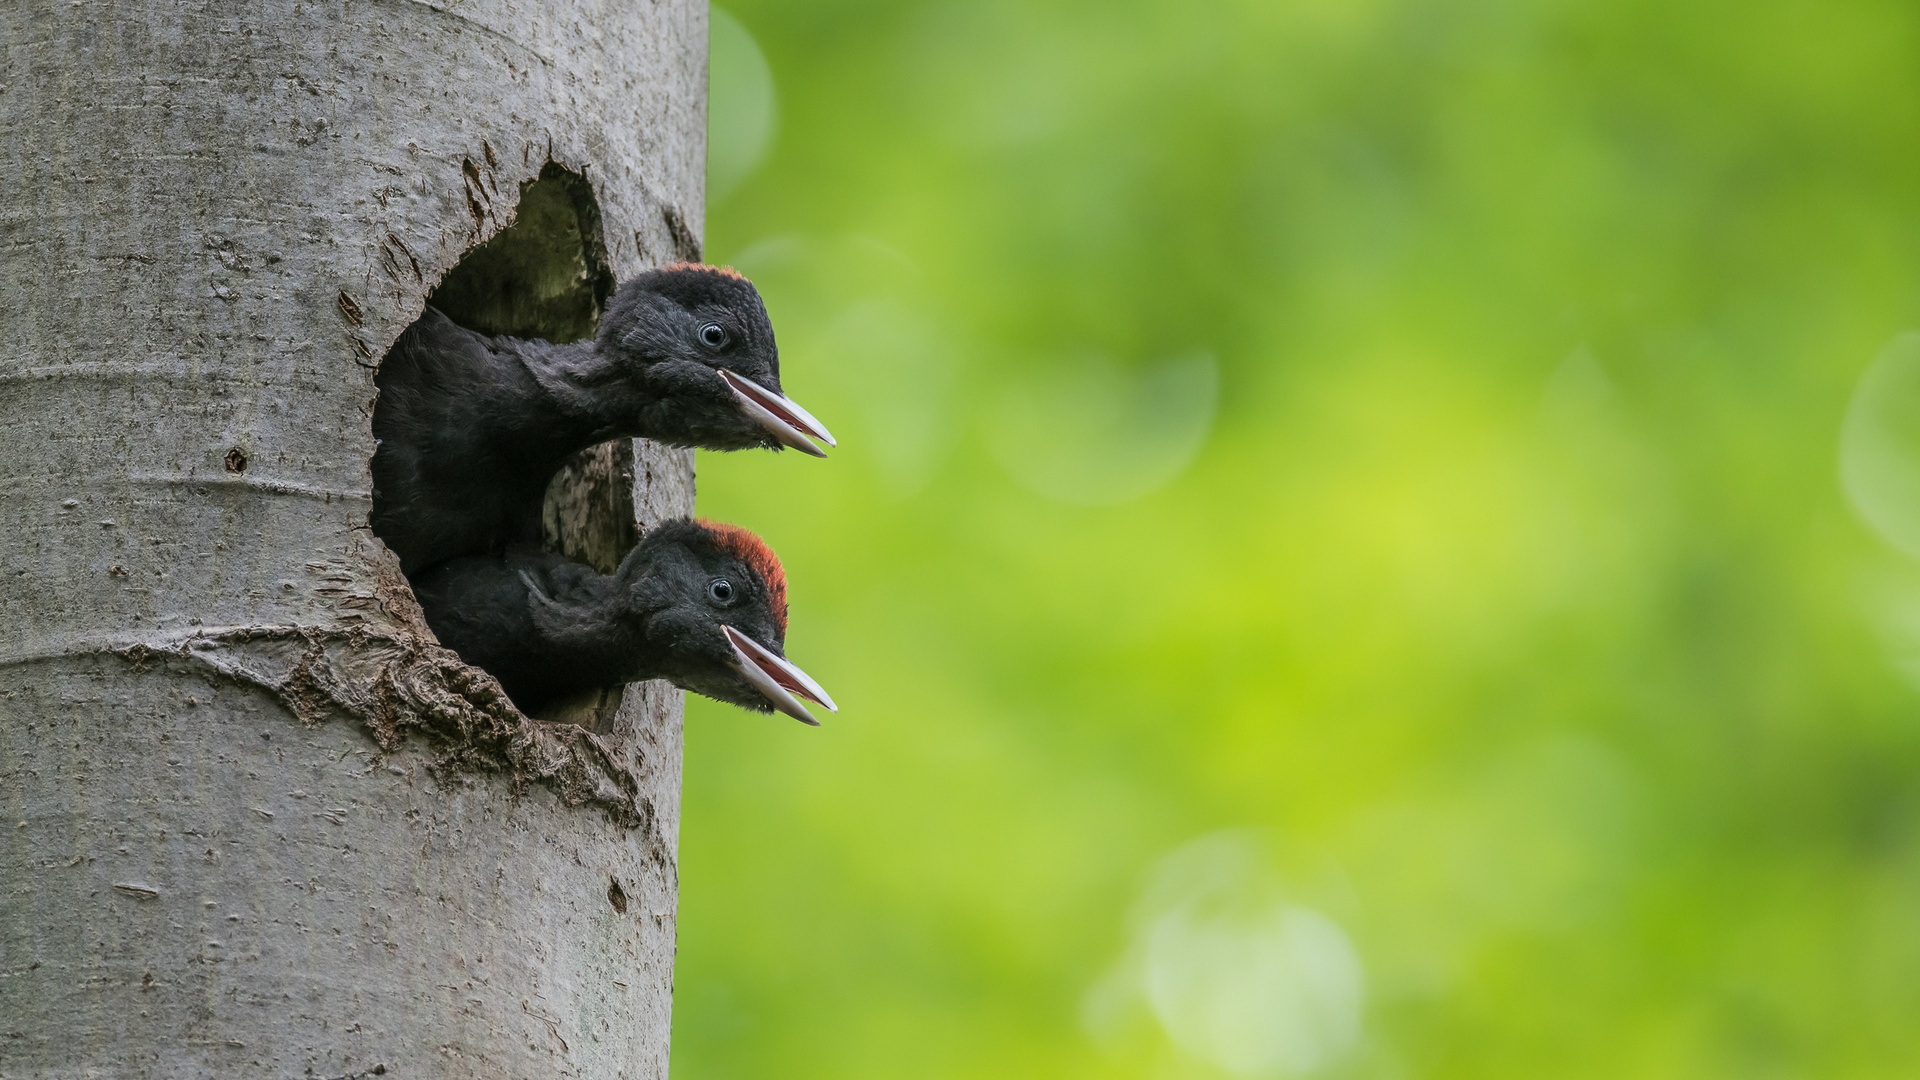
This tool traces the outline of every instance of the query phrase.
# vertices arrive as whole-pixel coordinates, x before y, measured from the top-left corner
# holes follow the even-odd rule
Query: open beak
[[[803,697],[837,713],[837,707],[823,688],[799,668],[729,625],[721,627],[734,651],[734,666],[778,710],[808,725],[818,726],[818,722],[795,697]]]
[[[768,431],[782,444],[817,457],[827,456],[812,440],[817,440],[829,446],[837,445],[829,431],[807,411],[789,398],[769,390],[743,376],[723,368],[718,371],[730,388],[741,410]]]

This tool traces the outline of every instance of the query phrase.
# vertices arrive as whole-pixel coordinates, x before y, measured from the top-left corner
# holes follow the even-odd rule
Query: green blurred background
[[[781,339],[786,388],[841,437],[834,457],[701,454],[701,511],[760,530],[784,556],[793,582],[790,651],[843,706],[821,730],[690,700],[673,1061],[675,1079],[931,1077],[1914,1077],[1920,1068],[1920,343],[1920,176],[1920,9],[1907,2],[1622,2],[742,0],[714,13],[709,261],[736,264],[762,287]]]

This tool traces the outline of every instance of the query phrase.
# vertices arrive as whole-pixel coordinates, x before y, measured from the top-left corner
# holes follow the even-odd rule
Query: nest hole
[[[601,214],[591,183],[581,174],[549,161],[536,178],[522,183],[511,224],[467,252],[430,291],[425,302],[467,329],[486,334],[566,343],[593,337],[616,282],[607,251]],[[635,462],[633,440],[619,439],[585,449],[562,464],[545,492],[542,515],[545,547],[610,573],[639,539],[634,500]],[[543,711],[536,719],[576,723],[593,731],[609,731],[622,696],[622,688],[610,688],[581,701]]]
[[[481,333],[568,342],[592,338],[616,282],[607,253],[601,214],[591,185],[583,175],[549,161],[536,179],[523,183],[512,224],[467,253],[428,295],[427,302],[461,326]],[[610,573],[638,539],[633,500],[634,459],[632,441],[622,438],[575,454],[557,473],[547,490],[542,514],[546,547]]]

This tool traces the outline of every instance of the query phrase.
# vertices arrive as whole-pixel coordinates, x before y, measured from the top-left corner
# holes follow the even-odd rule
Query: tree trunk
[[[367,531],[374,365],[464,255],[507,230],[552,289],[513,309],[527,281],[487,296],[484,258],[435,296],[520,329],[577,326],[612,278],[698,252],[689,224],[701,218],[706,5],[695,0],[343,0],[226,5],[200,0],[23,0],[0,8],[0,813],[0,1077],[665,1077],[674,935],[681,728],[679,693],[650,683],[577,725],[521,716],[489,679],[435,644],[390,553]],[[644,445],[585,454],[555,486],[547,516],[554,542],[596,560],[631,536],[633,507],[647,520],[692,509],[691,455]]]

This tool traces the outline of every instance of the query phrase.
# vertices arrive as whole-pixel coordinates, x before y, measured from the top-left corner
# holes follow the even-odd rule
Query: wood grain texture
[[[685,256],[702,208],[706,6],[693,0],[206,2],[199,0],[0,4],[0,701],[0,1077],[665,1077],[667,1064],[681,743],[679,693],[640,685],[597,731],[527,720],[427,633],[391,555],[367,532],[373,365],[460,256],[509,224],[520,188],[552,160],[589,179],[617,276]],[[692,510],[691,454],[639,445],[632,502],[644,521]]]

